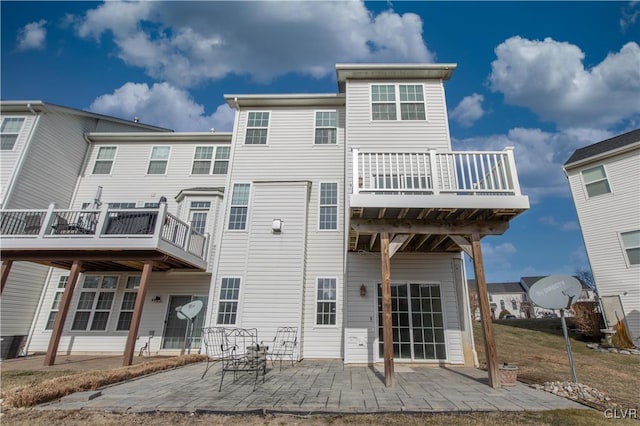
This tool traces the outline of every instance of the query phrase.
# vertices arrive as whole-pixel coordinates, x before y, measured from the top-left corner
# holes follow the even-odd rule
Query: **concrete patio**
[[[261,376],[254,393],[254,375],[240,374],[234,384],[232,374],[227,374],[220,393],[220,366],[213,366],[202,380],[203,362],[117,384],[98,391],[77,393],[38,407],[42,409],[93,409],[117,412],[148,412],[165,411],[207,413],[295,413],[299,414],[344,413],[423,413],[489,411],[512,411],[587,408],[580,404],[519,383],[515,386],[495,389],[488,386],[487,372],[475,369],[396,365],[395,384],[394,388],[385,388],[383,368],[375,366],[345,366],[341,360],[305,360],[293,366],[283,364],[282,370],[269,364],[263,384]]]

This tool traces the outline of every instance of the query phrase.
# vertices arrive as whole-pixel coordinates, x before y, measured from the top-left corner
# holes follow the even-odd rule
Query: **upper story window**
[[[424,90],[422,84],[376,84],[371,86],[371,114],[372,120],[397,120],[399,116],[401,120],[426,120],[426,112],[424,98]]]
[[[337,111],[317,111],[315,119],[315,144],[337,144]]]
[[[270,112],[258,112],[254,111],[248,113],[245,144],[266,144],[268,131]]]
[[[170,153],[170,147],[166,146],[154,146],[152,149],[151,155],[148,167],[147,174],[165,174],[166,172],[168,162]]]
[[[192,174],[226,174],[228,170],[228,166],[230,154],[230,146],[220,146],[216,147],[210,146],[198,146],[195,151],[192,169]],[[215,162],[214,159],[214,151],[215,153]]]
[[[0,150],[12,150],[19,135],[23,126],[24,121],[24,117],[5,117],[2,121],[0,128]]]
[[[327,183],[325,182],[320,184],[319,221],[319,230],[336,230],[338,225],[337,217],[338,217],[338,183]]]
[[[606,194],[611,192],[611,190],[603,164],[595,167],[582,171],[582,175],[586,190],[589,198],[600,195]]]
[[[110,174],[115,157],[117,149],[117,147],[113,146],[104,146],[99,148],[98,154],[95,162],[93,170],[93,174]]]
[[[620,234],[624,250],[625,250],[628,265],[640,265],[640,230],[635,230],[637,231],[624,232]]]
[[[111,202],[113,203],[108,203],[108,208],[111,209],[131,209],[136,208],[136,203],[134,202]]]
[[[192,201],[190,205],[190,220],[192,228],[196,231],[202,234],[205,234],[208,213],[211,206],[211,202],[207,201]]]
[[[234,184],[230,212],[228,230],[242,230],[246,229],[250,190],[251,184]]]

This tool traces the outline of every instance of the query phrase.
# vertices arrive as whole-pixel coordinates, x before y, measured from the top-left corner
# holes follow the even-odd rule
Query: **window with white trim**
[[[316,304],[316,325],[336,325],[337,309],[337,278],[318,278],[317,281]]]
[[[136,203],[134,202],[111,202],[113,203],[108,203],[108,208],[111,209],[131,209],[136,208]]]
[[[80,293],[75,315],[71,328],[72,331],[102,331],[106,330],[118,282],[118,276],[106,276],[86,275],[83,284],[81,293]]]
[[[316,111],[315,124],[315,144],[323,145],[332,144],[337,144],[337,111]]]
[[[235,183],[233,189],[233,193],[232,195],[228,229],[231,230],[242,230],[246,229],[250,190],[251,184],[243,184]]]
[[[140,284],[141,276],[129,276],[125,285],[125,290],[123,294],[118,321],[116,325],[116,331],[125,331],[129,330],[134,311],[137,294]]]
[[[221,283],[217,320],[217,324],[222,325],[236,324],[237,314],[237,310],[239,297],[240,283],[241,279],[233,277],[231,278],[222,278]]]
[[[500,302],[500,307],[503,312],[506,308],[505,303],[505,301],[501,299]]]
[[[192,229],[202,234],[204,234],[206,230],[207,217],[211,206],[211,202],[207,201],[192,201],[190,205],[190,221]]]
[[[45,330],[52,330],[56,319],[66,286],[69,276],[67,275],[62,275],[59,279],[56,291],[47,322],[45,326]]]
[[[227,174],[229,162],[230,154],[230,146],[220,146],[216,148],[215,159],[212,174]]]
[[[18,137],[22,129],[25,118],[23,117],[5,117],[2,121],[0,128],[0,150],[13,150]]]
[[[117,146],[104,146],[99,148],[93,170],[93,174],[110,174],[117,150]]]
[[[627,261],[629,265],[640,265],[640,230],[625,232],[620,234],[624,250],[626,254]]]
[[[319,230],[336,230],[338,226],[338,183],[330,183],[324,182],[320,184],[319,220]]]
[[[145,202],[143,206],[143,208],[159,208],[160,203],[158,202]]]
[[[171,148],[168,146],[154,146],[152,149],[151,155],[148,167],[147,174],[165,174],[166,172],[168,162]]]
[[[371,118],[376,121],[387,120],[395,120],[399,119],[404,121],[411,120],[426,120],[426,111],[424,97],[424,89],[422,84],[375,84],[371,86]]]
[[[512,309],[513,311],[517,311],[518,307],[517,306],[517,301],[515,300],[510,301],[512,302]]]
[[[216,147],[210,146],[198,146],[195,150],[191,174],[227,174],[230,155],[230,146],[220,146]]]
[[[253,111],[248,113],[245,144],[267,144],[267,138],[270,112],[265,112]]]
[[[605,169],[603,165],[600,165],[595,167],[582,171],[582,175],[586,190],[589,198],[600,195],[606,194],[611,192],[611,190]]]

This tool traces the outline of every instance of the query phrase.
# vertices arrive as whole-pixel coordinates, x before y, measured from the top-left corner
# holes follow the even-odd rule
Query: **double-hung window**
[[[113,203],[108,203],[108,208],[111,209],[132,209],[136,208],[136,203],[134,202],[111,202]]]
[[[242,230],[246,229],[248,210],[250,191],[250,184],[238,184],[234,184],[232,196],[228,229],[231,230]]]
[[[117,149],[117,147],[113,146],[104,146],[99,148],[93,170],[93,174],[110,174],[115,157]]]
[[[87,275],[84,280],[82,290],[78,302],[74,319],[71,328],[74,331],[102,331],[106,330],[109,317],[112,307],[118,280],[118,276],[99,276]]]
[[[227,174],[229,162],[230,154],[230,146],[219,146],[216,148],[215,159],[212,174]]]
[[[319,214],[319,230],[337,230],[338,224],[338,183],[321,182],[320,187]]]
[[[606,194],[611,192],[611,190],[605,169],[603,165],[600,165],[595,167],[582,171],[582,175],[587,193],[589,198],[600,195]]]
[[[336,307],[337,303],[337,278],[318,278],[317,281],[316,306],[316,325],[335,325],[336,321],[337,311]]]
[[[240,287],[240,278],[222,278],[221,285],[217,320],[217,324],[221,324],[228,325],[236,323],[238,303]]]
[[[192,169],[192,174],[227,174],[230,155],[230,146],[218,146],[216,149],[212,146],[198,146],[195,151]]]
[[[120,310],[118,321],[116,327],[116,331],[124,331],[129,330],[134,310],[137,297],[137,292],[140,285],[140,276],[129,276],[126,283]]]
[[[192,201],[190,205],[190,220],[192,229],[202,234],[204,234],[206,230],[207,216],[211,206],[211,202],[207,201]]]
[[[57,287],[52,304],[49,316],[47,322],[45,326],[45,330],[52,330],[56,319],[63,296],[66,285],[69,277],[66,275],[60,276]]]
[[[254,111],[248,113],[245,144],[267,144],[267,138],[269,122],[269,112],[258,112]]]
[[[166,172],[168,162],[171,148],[168,146],[154,146],[152,149],[151,155],[148,167],[147,174],[165,174]]]
[[[399,119],[404,121],[409,120],[426,120],[426,114],[423,84],[375,84],[371,86],[371,113],[372,120],[377,121],[386,120],[386,121]]]
[[[16,141],[22,129],[24,121],[24,117],[5,117],[2,121],[0,128],[0,150],[13,150]]]
[[[315,119],[315,144],[337,144],[337,111],[317,111]]]
[[[628,265],[640,265],[640,230],[625,232],[620,234],[624,250],[626,254]]]

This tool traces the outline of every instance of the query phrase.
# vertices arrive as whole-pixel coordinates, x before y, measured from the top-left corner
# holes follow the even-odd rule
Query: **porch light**
[[[366,297],[367,291],[366,286],[363,284],[361,284],[360,289],[360,296],[365,297]]]
[[[280,219],[274,219],[272,223],[272,229],[273,233],[281,233],[282,231],[283,225],[283,221]]]
[[[156,296],[150,300],[153,302],[156,303],[161,303],[161,298],[160,296]]]

